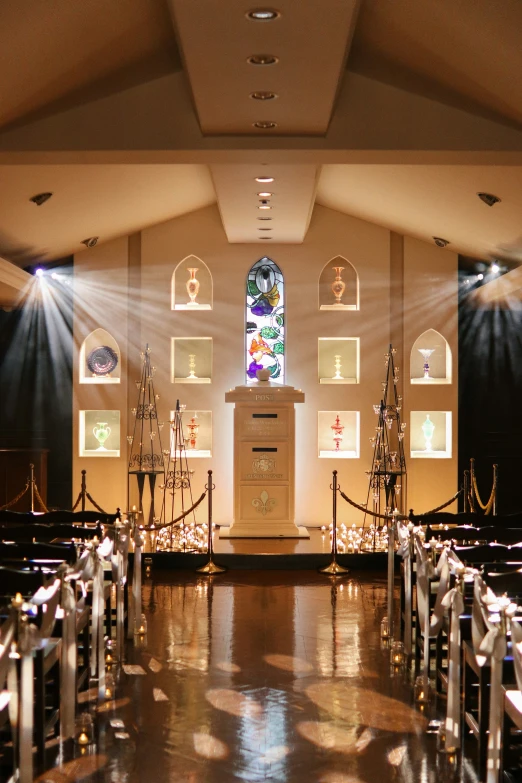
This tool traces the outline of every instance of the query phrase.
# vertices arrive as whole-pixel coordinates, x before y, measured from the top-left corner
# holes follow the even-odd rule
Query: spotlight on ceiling
[[[435,241],[436,246],[443,248],[450,244],[449,240],[439,237],[433,237],[434,243]]]
[[[483,280],[484,276],[482,273],[480,273],[477,275],[477,279],[480,281]]]
[[[99,237],[90,237],[86,239],[81,241],[82,244],[86,245],[86,247],[91,248],[95,246],[97,244]]]
[[[268,54],[255,54],[248,57],[247,62],[250,64],[258,66],[266,66],[275,64],[278,62],[278,58],[274,55]]]
[[[495,262],[494,261],[491,265],[490,269],[491,273],[496,274],[498,274],[500,271],[500,266]]]
[[[258,192],[257,195],[262,198],[270,198],[273,194],[274,193],[270,192],[264,191],[266,192]]]
[[[500,198],[492,194],[484,192],[478,192],[477,194],[480,199],[487,205],[491,207],[502,200]]]
[[[274,181],[274,177],[260,176],[262,177],[257,177],[256,176],[255,181],[259,183],[270,183]]]
[[[270,21],[277,19],[281,15],[280,12],[275,9],[263,8],[254,9],[246,13],[246,15],[250,20],[263,22]]]
[[[28,200],[38,206],[42,205],[52,197],[53,193],[51,192],[44,192],[35,195]]]
[[[35,275],[39,278],[41,278],[44,274],[44,269],[40,268],[37,268],[35,271]]]

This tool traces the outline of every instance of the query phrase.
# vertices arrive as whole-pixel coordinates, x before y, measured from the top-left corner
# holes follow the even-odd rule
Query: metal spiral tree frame
[[[406,424],[401,421],[402,398],[398,393],[399,369],[395,364],[396,349],[390,344],[389,351],[385,355],[386,374],[382,386],[382,397],[380,403],[373,405],[374,411],[378,418],[375,435],[369,439],[374,449],[371,471],[367,471],[369,478],[369,485],[366,508],[372,507],[374,514],[389,516],[395,511],[402,514],[406,501],[406,464],[403,441]],[[382,533],[382,526],[374,525],[373,550],[377,548],[376,541]],[[366,527],[366,514],[363,527]],[[386,544],[383,536],[382,545]]]
[[[161,444],[161,433],[164,423],[158,420],[157,403],[159,395],[155,393],[153,378],[156,368],[151,365],[151,350],[148,345],[141,354],[142,360],[142,367],[141,378],[135,382],[138,393],[137,407],[131,409],[134,419],[133,434],[126,436],[130,447],[128,475],[129,473],[129,502],[131,476],[136,476],[139,495],[139,511],[141,515],[143,508],[143,499],[146,477],[148,477],[150,493],[149,525],[156,521],[154,495],[157,476],[164,476],[164,455]]]
[[[194,508],[189,514],[185,512],[194,506],[194,501],[191,481],[194,471],[189,468],[183,425],[183,416],[186,406],[180,404],[178,399],[173,418],[170,422],[170,449],[164,451],[165,476],[164,483],[159,487],[164,491],[160,518],[158,525],[160,529],[156,541],[157,549],[174,551],[199,551],[204,549],[207,535],[206,525],[198,525]],[[174,525],[169,522],[182,515],[180,522]]]

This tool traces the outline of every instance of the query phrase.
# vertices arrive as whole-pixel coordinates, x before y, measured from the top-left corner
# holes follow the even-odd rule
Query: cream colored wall
[[[405,444],[408,469],[408,506],[418,513],[438,506],[454,494],[458,487],[458,282],[457,274],[458,262],[457,254],[405,236],[404,249],[404,419],[408,424]],[[411,349],[417,337],[430,328],[437,330],[448,342],[452,353],[452,383],[448,385],[413,385],[409,382]],[[410,459],[410,414],[411,410],[428,411],[452,411],[452,459]],[[456,503],[447,509],[456,512]]]
[[[127,477],[126,458],[127,411],[135,404],[134,369],[127,394],[126,359],[135,363],[143,344],[149,343],[157,372],[155,380],[160,415],[166,422],[178,399],[190,409],[213,411],[213,458],[192,460],[194,496],[199,496],[207,479],[207,470],[212,468],[215,485],[214,518],[217,523],[231,524],[233,509],[233,405],[224,403],[225,392],[245,380],[245,280],[251,265],[266,253],[281,267],[286,281],[286,382],[305,391],[306,403],[296,406],[296,521],[300,524],[327,524],[331,519],[331,474],[337,468],[341,487],[358,502],[366,501],[372,454],[369,437],[374,434],[376,419],[372,405],[379,401],[385,369],[384,356],[390,341],[390,234],[388,230],[316,205],[305,241],[299,245],[263,243],[243,245],[228,244],[216,206],[209,207],[147,229],[141,233],[141,302],[129,296],[132,317],[136,317],[141,305],[141,338],[134,329],[125,348],[128,246],[125,238],[82,253],[76,259],[75,277],[78,281],[96,279],[101,290],[75,292],[75,339],[78,348],[91,327],[80,321],[79,303],[95,322],[115,335],[122,352],[123,383],[119,386],[78,386],[75,365],[75,477],[85,466],[92,495],[106,508],[125,504]],[[432,326],[450,340],[455,368],[457,361],[456,255],[405,237],[404,244],[404,360],[401,374],[409,373],[409,350],[419,333]],[[452,460],[409,460],[409,434],[406,438],[410,497],[408,505],[423,510],[453,494],[456,486],[457,385],[429,389],[404,383],[405,419],[409,424],[409,409],[446,409],[454,411]],[[78,458],[77,410],[99,406],[121,410],[121,459]],[[171,311],[171,277],[176,264],[191,253],[204,260],[212,274],[214,289],[213,311]],[[360,459],[318,459],[317,411],[361,411]],[[350,260],[359,273],[360,311],[318,311],[318,279],[325,264],[338,254]],[[360,383],[356,385],[320,385],[318,381],[318,337],[360,337]],[[213,337],[213,369],[211,385],[173,384],[170,379],[171,337]],[[340,500],[340,519],[349,522],[362,519]]]
[[[73,372],[73,503],[80,491],[81,469],[86,469],[87,489],[98,504],[107,512],[114,512],[117,507],[126,509],[127,481],[126,444],[127,424],[127,381],[128,241],[126,237],[85,250],[75,258],[74,273],[74,321],[73,334],[75,346]],[[117,340],[121,355],[121,384],[79,384],[79,354],[83,340],[95,328],[104,328]],[[120,458],[79,457],[79,410],[120,410]],[[93,508],[88,502],[87,508]]]
[[[215,484],[215,521],[230,524],[233,511],[232,458],[233,406],[224,402],[224,394],[231,387],[244,383],[244,358],[245,280],[251,265],[266,253],[283,269],[286,287],[286,382],[305,391],[306,403],[296,406],[296,519],[297,523],[327,523],[331,517],[330,472],[337,467],[342,485],[359,501],[366,500],[367,480],[364,469],[369,466],[371,450],[366,436],[374,425],[371,403],[377,401],[384,367],[383,355],[389,342],[389,232],[384,229],[316,205],[305,242],[300,245],[274,245],[268,242],[257,245],[230,245],[227,241],[216,208],[211,207],[146,230],[142,232],[142,336],[152,345],[154,362],[158,367],[156,386],[165,412],[173,407],[177,397],[191,409],[213,409],[213,458],[193,460],[195,493],[199,493],[206,478],[206,470],[213,468]],[[189,253],[205,260],[214,278],[214,309],[210,312],[171,311],[169,296],[172,271],[176,264]],[[338,461],[318,458],[317,410],[361,410],[361,459]],[[343,255],[354,264],[360,274],[361,308],[359,312],[327,312],[318,310],[318,279],[325,264],[336,255]],[[211,336],[213,340],[213,376],[211,385],[192,386],[169,383],[170,337]],[[357,385],[326,386],[318,383],[318,337],[361,337],[361,383]]]

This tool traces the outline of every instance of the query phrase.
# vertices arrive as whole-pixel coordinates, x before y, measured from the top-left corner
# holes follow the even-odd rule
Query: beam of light
[[[155,702],[162,702],[169,701],[169,699],[167,695],[159,688],[154,687],[156,688],[153,688],[153,697]]]
[[[387,752],[387,760],[389,764],[396,767],[400,766],[404,759],[407,749],[405,745],[401,745],[392,749]]]
[[[207,759],[220,760],[227,758],[229,754],[228,746],[224,742],[209,734],[198,732],[193,734],[194,749],[197,755]]]
[[[426,728],[427,720],[416,711],[402,702],[368,689],[361,688],[342,682],[325,682],[312,685],[305,689],[305,693],[312,702],[326,711],[335,719],[344,721],[347,725],[364,726],[395,732],[420,734]]]
[[[235,716],[249,719],[261,716],[263,711],[261,705],[253,699],[241,693],[228,689],[211,689],[206,692],[205,697],[210,704],[216,709],[223,711]]]
[[[125,697],[115,700],[108,701],[102,704],[97,707],[97,712],[102,713],[120,709],[130,703],[130,697]]]
[[[313,671],[313,666],[307,661],[293,656],[278,654],[268,654],[264,656],[265,662],[274,667],[287,671],[295,673],[309,673]]]

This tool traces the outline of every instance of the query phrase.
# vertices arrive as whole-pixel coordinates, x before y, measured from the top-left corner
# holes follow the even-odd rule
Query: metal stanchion
[[[331,560],[329,565],[319,570],[318,572],[336,576],[340,576],[349,573],[349,569],[342,566],[337,563],[337,495],[338,488],[337,481],[337,471],[333,470],[333,479],[331,487],[333,494],[333,514]]]
[[[464,504],[463,509],[464,513],[468,513],[471,511],[470,504],[470,474],[469,470],[464,470]]]
[[[213,558],[213,543],[212,500],[212,495],[214,487],[212,480],[212,470],[208,470],[208,483],[205,488],[208,492],[208,548],[207,553],[209,558],[206,564],[195,571],[198,573],[208,575],[218,574],[226,571],[227,569],[214,563]]]
[[[35,485],[34,468],[34,464],[30,463],[30,482],[31,504],[31,512],[34,512],[35,508],[34,505]]]
[[[391,516],[388,522],[388,572],[387,595],[387,605],[389,629],[390,637],[394,638],[394,593],[395,571],[395,543],[396,521],[396,516]]]
[[[498,464],[493,464],[493,498],[492,511],[492,515],[497,516],[497,494],[498,472]]]

